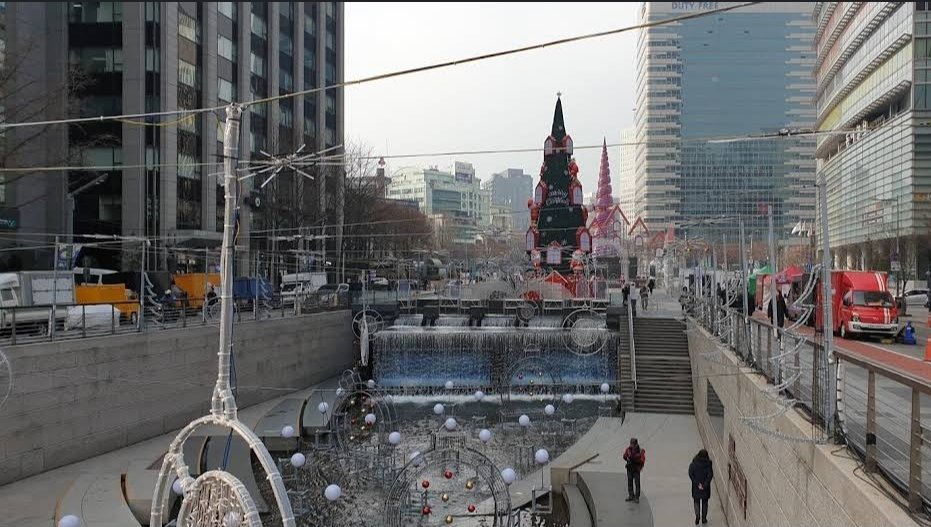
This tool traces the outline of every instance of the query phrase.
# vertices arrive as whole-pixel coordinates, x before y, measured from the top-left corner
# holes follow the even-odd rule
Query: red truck
[[[899,330],[898,310],[893,297],[887,288],[888,275],[882,272],[862,271],[832,271],[832,299],[833,331],[843,338],[866,335],[896,336]],[[818,329],[823,328],[822,289],[820,283],[816,290],[817,297],[816,324]]]

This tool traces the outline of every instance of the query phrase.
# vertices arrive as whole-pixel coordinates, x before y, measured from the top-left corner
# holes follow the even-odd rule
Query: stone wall
[[[763,377],[741,366],[736,356],[694,324],[690,324],[689,344],[692,363],[696,418],[702,439],[713,460],[715,472],[714,488],[720,498],[730,527],[771,526],[860,526],[867,527],[916,525],[903,510],[863,479],[862,471],[843,446],[785,439],[811,437],[812,427],[802,414],[794,410],[762,422],[763,432],[751,428],[739,417],[772,415],[780,409],[762,390],[768,385]],[[735,489],[728,481],[729,440],[734,439],[736,459],[746,479],[747,504],[745,517]],[[720,407],[712,407],[710,417],[707,406],[708,386],[714,390],[723,405],[723,421],[720,417]]]
[[[218,328],[210,326],[10,347],[4,350],[13,368],[14,391],[0,411],[0,485],[179,429],[193,418],[207,414],[217,372]],[[285,394],[281,389],[302,389],[333,376],[350,367],[354,359],[350,311],[337,311],[290,318],[238,323],[234,330],[234,355],[238,386],[238,404],[243,407]]]

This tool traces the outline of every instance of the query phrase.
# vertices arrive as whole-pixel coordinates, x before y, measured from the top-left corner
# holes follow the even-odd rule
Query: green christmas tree
[[[582,202],[582,186],[578,179],[578,169],[573,157],[573,143],[565,128],[561,100],[557,99],[551,133],[544,143],[544,160],[540,174],[540,181],[534,191],[534,197],[530,205],[532,230],[537,232],[528,232],[528,247],[533,244],[541,253],[543,265],[563,272],[568,269],[571,255],[576,248],[580,248],[585,252],[590,252],[590,236],[585,228],[588,213]],[[554,241],[561,249],[561,260],[559,264],[547,263],[547,249],[552,247]],[[582,247],[578,247],[578,238],[581,229],[589,236],[587,244],[583,242]],[[536,236],[536,241],[531,243],[532,236]]]

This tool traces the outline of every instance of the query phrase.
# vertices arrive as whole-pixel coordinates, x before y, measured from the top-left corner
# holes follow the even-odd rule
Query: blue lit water
[[[489,390],[502,385],[591,385],[616,381],[617,361],[616,340],[605,333],[607,342],[601,351],[588,356],[575,355],[566,346],[566,332],[562,330],[533,328],[448,328],[409,328],[381,331],[375,335],[374,354],[375,379],[380,386],[392,388],[442,388],[447,381],[453,381],[457,387],[479,387]]]

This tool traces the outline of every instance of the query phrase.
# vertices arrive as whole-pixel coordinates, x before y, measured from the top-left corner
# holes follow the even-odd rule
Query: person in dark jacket
[[[708,504],[711,496],[711,483],[713,479],[713,471],[712,462],[706,449],[701,449],[689,465],[688,473],[691,483],[693,502],[695,514],[695,524],[698,525],[700,521],[703,525],[707,523]]]
[[[645,451],[640,447],[637,438],[631,438],[629,447],[624,450],[623,458],[626,463],[626,467],[628,482],[628,498],[624,501],[633,501],[639,504],[640,492],[641,488],[640,481],[640,474],[645,463]]]
[[[782,294],[777,292],[776,296],[777,312],[777,317],[775,321],[773,321],[772,302],[767,302],[767,313],[771,323],[776,324],[780,328],[784,327],[784,324],[787,311],[787,307],[785,299]]]

